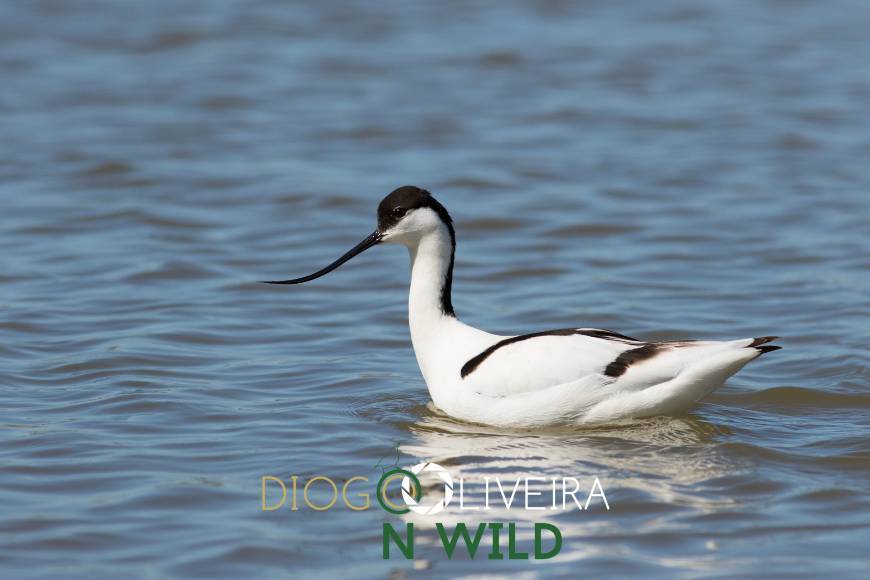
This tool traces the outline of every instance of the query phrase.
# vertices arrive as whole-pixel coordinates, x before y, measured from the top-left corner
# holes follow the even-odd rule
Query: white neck
[[[415,349],[418,353],[427,350],[426,346],[433,343],[439,330],[455,318],[443,310],[442,294],[450,270],[453,254],[453,244],[449,232],[445,226],[423,236],[416,245],[409,245],[412,270],[409,299],[409,322],[412,340]]]
[[[427,233],[415,244],[408,244],[412,268],[409,301],[409,325],[416,358],[436,404],[444,403],[436,387],[451,384],[460,377],[460,365],[493,342],[494,336],[461,323],[453,314],[444,312],[442,293],[449,275],[453,257],[453,241],[446,225],[436,230]]]

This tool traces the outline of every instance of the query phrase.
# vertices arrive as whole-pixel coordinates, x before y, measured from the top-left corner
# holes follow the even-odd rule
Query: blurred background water
[[[868,371],[870,335],[870,4],[862,0],[613,1],[377,2],[6,0],[0,2],[0,401],[0,569],[3,577],[266,577],[294,575],[401,577],[524,573],[527,577],[829,575],[857,578],[868,571],[870,461]],[[370,233],[380,196],[406,182],[429,188],[453,212],[459,237],[454,303],[464,321],[504,335],[573,325],[603,327],[647,338],[726,338],[778,334],[787,348],[751,365],[689,415],[572,433],[504,433],[458,424],[433,411],[413,356],[406,325],[407,255],[399,248],[378,248],[315,285],[295,288],[258,286],[255,280],[306,275]],[[601,478],[613,510],[546,516],[566,533],[562,556],[546,562],[447,561],[422,535],[417,564],[381,557],[381,524],[402,521],[381,511],[260,512],[260,476],[379,476],[375,464],[399,445],[402,466],[432,459],[468,476],[550,473]]]

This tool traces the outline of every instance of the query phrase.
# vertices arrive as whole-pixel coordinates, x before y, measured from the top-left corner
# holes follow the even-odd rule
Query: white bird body
[[[460,322],[453,312],[451,297],[455,242],[452,223],[446,211],[425,191],[405,186],[388,195],[379,208],[379,230],[328,268],[310,276],[280,283],[300,283],[322,276],[372,245],[383,242],[404,244],[411,256],[411,280],[409,298],[409,324],[415,355],[434,404],[450,416],[467,421],[501,427],[531,428],[558,425],[584,425],[675,413],[686,410],[755,358],[779,347],[763,345],[776,337],[751,338],[729,341],[644,342],[610,331],[580,327],[515,336],[494,335]]]

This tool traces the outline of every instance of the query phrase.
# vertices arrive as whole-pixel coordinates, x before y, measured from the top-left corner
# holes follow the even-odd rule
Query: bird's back
[[[729,341],[691,341],[645,342],[614,332],[597,329],[582,328],[561,330],[509,337],[493,337],[491,344],[461,363],[460,380],[456,384],[463,398],[474,398],[475,404],[463,403],[466,412],[478,406],[488,422],[492,422],[495,408],[502,408],[501,417],[513,416],[510,406],[523,406],[523,415],[533,424],[545,415],[561,421],[590,422],[677,412],[687,408],[717,388],[730,376],[763,353],[780,347],[765,345],[775,337],[751,338]],[[537,406],[543,416],[535,417]]]

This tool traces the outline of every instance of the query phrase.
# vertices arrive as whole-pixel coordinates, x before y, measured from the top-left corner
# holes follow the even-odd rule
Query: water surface
[[[857,577],[868,570],[869,510],[870,176],[870,5],[864,1],[604,2],[357,2],[44,0],[3,3],[0,25],[0,306],[0,567],[3,577],[284,577],[294,575],[401,577],[525,573],[530,577],[625,576],[737,577],[763,574]],[[688,415],[576,432],[512,433],[459,424],[432,410],[411,349],[406,323],[407,255],[395,246],[378,248],[316,284],[296,288],[259,286],[255,280],[304,275],[335,257],[372,231],[379,197],[408,182],[429,188],[453,212],[459,235],[454,304],[466,322],[506,335],[574,325],[608,328],[649,339],[783,336],[784,348],[751,365]],[[424,528],[416,564],[381,557],[381,524],[404,522],[381,511],[260,512],[260,476],[379,475],[375,465],[398,447],[400,466],[432,459],[469,478],[530,473],[600,477],[612,510],[547,514],[566,534],[562,555],[547,562],[446,561]]]

